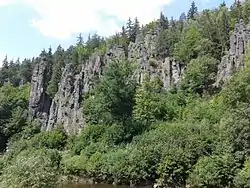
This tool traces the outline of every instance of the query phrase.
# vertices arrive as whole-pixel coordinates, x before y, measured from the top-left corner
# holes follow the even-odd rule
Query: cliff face
[[[103,67],[113,60],[125,58],[126,54],[124,50],[121,46],[114,46],[113,48],[108,50],[103,57],[96,53],[91,56],[88,61],[83,64],[79,74],[75,74],[73,67],[69,64],[64,68],[60,83],[59,84],[59,89],[53,100],[49,98],[45,92],[45,74],[47,67],[46,59],[42,59],[40,63],[35,68],[33,72],[29,105],[29,109],[31,118],[41,120],[43,130],[51,130],[57,125],[62,125],[68,134],[77,134],[84,126],[84,119],[82,111],[83,97],[82,99],[83,94],[87,92],[93,88],[94,79],[99,79],[102,74]],[[129,60],[138,63],[138,69],[134,71],[139,83],[143,82],[143,76],[145,72],[149,72],[151,77],[158,77],[162,80],[164,88],[168,89],[173,86],[178,86],[185,71],[185,68],[181,62],[177,62],[173,58],[169,57],[157,60],[155,50],[157,34],[148,33],[145,37],[138,35],[135,43],[130,43],[127,55]],[[217,79],[215,86],[219,86],[230,78],[233,72],[244,68],[243,59],[248,44],[250,40],[250,26],[245,26],[243,22],[240,22],[236,27],[230,38],[230,49],[227,55],[223,57],[221,62],[218,67]]]
[[[217,80],[215,84],[217,87],[221,85],[225,82],[232,76],[233,72],[241,70],[244,66],[244,64],[243,59],[250,41],[250,25],[245,25],[243,21],[241,21],[237,24],[236,24],[234,32],[231,34],[230,41],[230,49],[228,53],[228,54],[223,57],[221,62],[218,67],[218,69]]]
[[[44,125],[46,125],[48,120],[49,111],[51,103],[51,100],[46,93],[45,82],[46,78],[46,74],[48,66],[48,62],[45,58],[41,58],[41,60],[39,64],[34,68],[32,77],[31,82],[31,87],[29,103],[29,114],[31,119],[38,119]]]

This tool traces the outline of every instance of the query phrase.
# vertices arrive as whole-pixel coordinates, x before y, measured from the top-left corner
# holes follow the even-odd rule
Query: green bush
[[[69,175],[86,175],[86,166],[88,158],[84,155],[79,155],[81,156],[76,155],[76,156],[65,155],[62,160],[61,165],[62,170],[64,174]]]
[[[158,183],[160,183],[160,185],[164,185],[168,187],[182,187],[186,185],[186,181],[191,169],[194,162],[191,153],[182,149],[173,149],[168,152],[168,153],[163,159],[160,163],[157,171],[158,171],[159,176]]]
[[[24,188],[30,187],[45,188],[51,188],[56,186],[58,175],[58,170],[56,166],[54,166],[55,160],[48,155],[51,152],[47,151],[40,151],[42,150],[36,151],[25,151],[19,154],[9,165],[4,168],[1,176],[0,177],[0,187]]]
[[[235,187],[246,188],[250,188],[250,161],[249,159],[245,161],[244,168],[239,171],[236,176],[234,180],[234,183]]]
[[[81,133],[80,136],[75,139],[75,142],[72,149],[73,153],[77,155],[80,155],[81,151],[87,146],[92,143],[98,142],[101,138],[105,131],[105,126],[101,125],[89,125],[91,126],[87,126]]]
[[[234,158],[231,154],[227,154],[223,155],[219,155],[207,156],[200,159],[195,166],[193,171],[190,175],[188,183],[192,186],[190,187],[208,187],[221,188],[228,187],[232,186],[234,176],[236,172],[236,162]]]
[[[66,145],[67,137],[64,131],[62,130],[56,129],[58,130],[55,130],[47,132],[42,132],[34,136],[29,142],[31,146],[37,148],[35,147],[41,148],[46,147],[44,148],[52,149],[56,149],[60,150],[64,149],[65,145]]]

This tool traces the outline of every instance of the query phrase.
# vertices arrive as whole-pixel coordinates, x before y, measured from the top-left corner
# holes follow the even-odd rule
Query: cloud
[[[111,35],[120,30],[120,25],[130,17],[132,18],[137,17],[142,24],[146,24],[154,19],[158,18],[160,12],[164,6],[172,2],[174,0],[104,0],[55,0],[0,0],[0,4],[5,1],[12,1],[21,2],[34,10],[38,13],[37,17],[31,19],[31,25],[39,30],[44,36],[51,37],[58,39],[66,39],[75,34],[80,32],[85,33],[92,31],[98,31],[99,34],[105,36]]]
[[[14,0],[0,0],[0,6],[6,6],[11,4],[14,3]]]

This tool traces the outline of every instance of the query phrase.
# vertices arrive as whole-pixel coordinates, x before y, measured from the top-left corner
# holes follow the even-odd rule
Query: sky
[[[127,21],[129,17],[133,18],[137,16],[141,24],[145,24],[159,17],[160,12],[163,11],[166,16],[178,18],[182,12],[187,12],[191,4],[192,0],[89,0],[4,0],[0,0],[0,64],[6,55],[11,59],[16,60],[19,56],[20,60],[39,55],[42,49],[47,49],[51,46],[54,51],[59,44],[66,48],[76,43],[76,37],[81,32],[86,40],[89,33],[97,32],[100,36],[109,36],[118,32],[123,24]],[[207,8],[213,8],[219,6],[223,0],[195,0],[199,10]],[[224,0],[228,5],[232,4],[235,0]]]

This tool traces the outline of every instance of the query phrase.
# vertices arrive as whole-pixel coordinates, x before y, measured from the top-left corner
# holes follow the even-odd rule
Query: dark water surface
[[[116,186],[108,184],[98,184],[94,185],[86,184],[79,184],[75,183],[77,184],[69,184],[60,186],[60,188],[132,188],[128,186]],[[139,187],[133,187],[136,188],[152,188],[152,186],[142,186],[144,187],[140,186],[141,187],[137,186]]]

